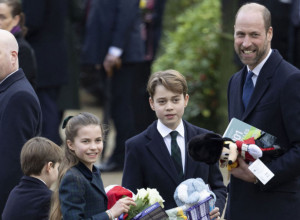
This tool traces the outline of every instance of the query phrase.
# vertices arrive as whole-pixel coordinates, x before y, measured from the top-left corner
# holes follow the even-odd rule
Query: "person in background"
[[[278,145],[284,149],[284,154],[269,162],[261,161],[265,164],[256,169],[266,175],[261,178],[267,181],[263,183],[249,169],[249,165],[242,158],[238,158],[239,166],[231,170],[226,218],[230,220],[255,220],[270,219],[274,220],[285,219],[300,219],[300,213],[300,160],[300,95],[299,91],[300,83],[300,70],[283,59],[278,50],[270,48],[273,35],[273,29],[271,23],[271,13],[265,6],[255,3],[249,3],[241,6],[236,15],[234,30],[234,48],[241,61],[244,65],[242,69],[232,76],[228,85],[228,109],[229,121],[234,117],[277,137]],[[272,178],[270,171],[274,174]]]
[[[59,220],[63,218],[64,220],[83,219],[95,219],[112,220],[118,217],[123,213],[128,211],[130,205],[135,205],[133,199],[129,197],[123,198],[117,201],[111,209],[107,210],[108,200],[104,188],[99,169],[94,165],[101,155],[103,148],[103,128],[98,117],[90,113],[85,112],[75,116],[70,116],[65,119],[63,125],[66,137],[64,148],[64,158],[60,168],[58,181],[54,192],[50,214],[50,220]]]
[[[105,163],[101,163],[99,167],[101,171],[119,171],[123,170],[125,149],[124,145],[126,140],[133,135],[135,131],[134,102],[140,102],[142,96],[137,96],[133,100],[134,77],[139,73],[139,64],[144,61],[144,45],[141,37],[139,0],[103,0],[99,1],[91,1],[86,26],[83,46],[82,49],[82,64],[87,64],[97,66],[99,70],[103,72],[106,79],[105,83],[106,101],[104,108],[104,120],[107,121],[112,118],[116,131],[116,135],[115,146],[111,155]]]
[[[8,31],[0,29],[0,168],[1,166],[0,173],[0,214],[2,212],[8,196],[10,192],[19,182],[22,175],[20,164],[20,156],[21,149],[25,142],[41,133],[42,119],[42,114],[38,98],[34,90],[25,76],[23,70],[19,68],[18,61],[18,45],[14,36]]]
[[[290,20],[291,20],[290,24],[289,39],[288,43],[289,47],[289,53],[288,62],[292,63],[294,65],[298,68],[300,68],[300,0],[291,0],[292,2],[291,7]]]
[[[26,142],[22,149],[20,158],[22,170],[24,174],[20,182],[11,192],[6,203],[2,216],[2,220],[18,220],[22,219],[39,220],[49,220],[48,216],[50,209],[50,204],[52,192],[50,188],[57,179],[58,175],[58,168],[62,160],[63,152],[60,147],[48,139],[41,137],[34,137]]]
[[[57,103],[62,85],[68,84],[68,61],[67,46],[65,36],[65,25],[67,13],[68,1],[54,0],[22,0],[23,13],[24,11],[26,18],[25,24],[28,28],[26,39],[35,51],[37,63],[37,80],[36,91],[40,101],[43,114],[43,119],[42,136],[47,138],[59,145],[62,143],[59,132],[59,128],[61,121],[61,113]]]
[[[136,74],[134,78],[133,95],[141,97],[140,100],[141,101],[133,102],[134,117],[135,125],[135,134],[139,133],[146,129],[156,118],[155,113],[149,107],[147,88],[147,82],[152,72],[152,65],[156,57],[157,52],[159,49],[159,44],[162,33],[163,26],[162,28],[163,17],[167,0],[140,0],[140,8],[142,16],[142,37],[144,44],[145,48],[144,61],[140,65],[140,70]]]
[[[166,210],[177,207],[174,198],[174,193],[177,186],[183,181],[190,178],[202,178],[205,183],[210,185],[217,198],[216,203],[216,208],[210,213],[211,218],[215,217],[218,219],[224,208],[226,200],[226,188],[223,182],[223,178],[217,163],[212,165],[194,161],[188,154],[187,149],[187,144],[192,137],[209,131],[193,125],[182,119],[183,114],[189,99],[187,83],[183,75],[174,70],[167,70],[151,74],[147,87],[150,96],[149,100],[151,108],[155,112],[158,119],[151,124],[146,130],[126,141],[126,150],[124,171],[122,181],[122,186],[136,193],[139,188],[156,188],[165,201],[164,204]]]
[[[64,117],[65,112],[70,109],[75,110],[79,110],[80,108],[79,91],[80,93],[79,85],[79,81],[80,65],[79,58],[81,45],[81,41],[80,37],[82,33],[81,34],[81,29],[84,12],[84,8],[82,5],[83,0],[67,0],[68,4],[68,10],[66,22],[65,27],[65,36],[67,40],[68,70],[68,83],[62,86],[59,93],[58,101],[57,101],[60,113],[60,121],[62,121]]]
[[[36,82],[37,68],[36,59],[34,51],[29,43],[24,38],[27,32],[27,28],[25,26],[25,16],[22,10],[22,6],[20,0],[0,0],[0,28],[11,32],[15,37],[18,43],[19,47],[19,51],[18,55],[19,59],[19,65],[23,70],[27,78],[33,87],[34,89],[36,86]]]

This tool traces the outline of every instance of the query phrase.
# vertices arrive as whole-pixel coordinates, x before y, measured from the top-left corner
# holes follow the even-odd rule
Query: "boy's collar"
[[[42,182],[48,187],[46,183],[43,179],[38,176],[32,175],[31,175],[28,177],[34,178]]]
[[[169,135],[171,131],[174,131],[166,126],[158,119],[157,126],[157,128],[159,132],[162,136],[164,138],[168,135]],[[183,137],[184,137],[184,127],[182,119],[181,120],[178,126],[175,130],[178,131],[179,134]]]

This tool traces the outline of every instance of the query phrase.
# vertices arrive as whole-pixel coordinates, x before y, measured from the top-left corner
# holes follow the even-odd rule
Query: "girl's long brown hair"
[[[64,158],[61,164],[60,163],[58,178],[54,185],[53,193],[51,201],[51,205],[49,217],[50,220],[62,220],[62,215],[60,207],[59,192],[59,187],[62,179],[65,174],[69,169],[77,164],[79,160],[73,151],[70,150],[66,142],[63,146],[64,154]],[[67,117],[68,121],[63,123],[66,124],[65,129],[66,141],[69,140],[74,143],[74,139],[77,135],[79,129],[85,126],[92,125],[100,125],[103,135],[103,128],[98,117],[90,113],[85,112],[73,117]]]

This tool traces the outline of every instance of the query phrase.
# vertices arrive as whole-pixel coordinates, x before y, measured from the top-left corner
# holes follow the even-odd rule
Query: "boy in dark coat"
[[[165,70],[167,71],[157,72],[150,77],[147,88],[150,96],[149,100],[151,108],[155,111],[158,120],[153,122],[146,130],[126,141],[126,147],[125,161],[122,185],[135,193],[139,188],[156,188],[159,192],[165,201],[164,205],[166,210],[177,206],[173,197],[176,187],[183,181],[190,178],[202,178],[204,182],[209,184],[212,190],[216,195],[216,209],[211,212],[211,217],[218,217],[223,210],[226,198],[226,189],[223,183],[223,179],[217,163],[210,165],[200,162],[193,161],[187,152],[187,143],[193,137],[199,134],[209,132],[206,130],[193,125],[182,119],[184,110],[188,103],[189,97],[187,93],[187,84],[185,78],[178,72],[174,70]],[[178,136],[172,137],[174,133]]]
[[[35,137],[26,142],[21,152],[21,167],[24,174],[19,184],[11,191],[2,215],[2,220],[11,220],[26,219],[37,220],[48,219],[48,214],[49,214],[52,191],[49,189],[56,180],[58,176],[58,168],[62,158],[62,149],[50,140],[40,137]]]

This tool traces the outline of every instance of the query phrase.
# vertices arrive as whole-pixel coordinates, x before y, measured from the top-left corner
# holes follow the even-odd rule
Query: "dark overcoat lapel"
[[[104,197],[107,197],[106,193],[104,189],[103,183],[101,180],[100,182],[98,178],[93,178],[91,182],[92,185],[102,193]]]
[[[247,70],[247,69],[245,66],[244,68],[232,77],[229,83],[230,84],[235,84],[231,86],[232,92],[228,90],[228,94],[232,94],[230,93],[236,94],[235,96],[231,97],[230,103],[228,105],[229,110],[232,109],[233,109],[235,117],[240,118],[242,118],[243,112],[245,111],[243,106],[242,97],[243,88],[243,84]],[[234,108],[230,106],[234,104]],[[229,90],[230,86],[228,86],[228,88]],[[230,118],[231,118],[230,114],[229,117]]]
[[[247,72],[247,68],[245,65],[238,73],[234,75],[230,81],[230,85],[231,91],[228,91],[228,94],[236,94],[235,96],[231,96],[230,102],[229,103],[230,107],[229,112],[229,118],[233,118],[231,115],[242,120],[246,120],[247,118],[255,108],[261,99],[265,94],[270,85],[270,82],[277,67],[282,59],[282,57],[277,55],[273,51],[269,58],[261,70],[259,75],[252,95],[247,108],[245,110],[242,101],[243,86],[246,76]],[[275,62],[278,65],[274,65]]]
[[[177,173],[175,166],[172,161],[169,153],[162,137],[156,128],[157,123],[153,123],[148,131],[146,135],[149,139],[149,141],[146,145],[146,147],[161,167],[163,171],[167,173],[167,174],[174,183],[174,184],[178,184],[179,180],[178,175],[173,175]]]
[[[149,139],[149,141],[146,145],[147,148],[152,155],[158,162],[161,166],[162,168],[167,174],[174,182],[176,184],[177,184],[181,181],[178,176],[179,175],[175,175],[177,172],[166,146],[162,137],[156,128],[157,123],[154,123],[150,126],[152,126],[148,131],[146,135]],[[184,120],[185,138],[186,145],[185,148],[185,174],[184,172],[185,179],[192,178],[194,175],[198,166],[196,162],[191,159],[188,154],[187,147],[188,142],[191,138],[199,133],[196,129],[192,129],[189,125],[188,127],[186,123]]]
[[[25,75],[21,68],[20,70],[16,72],[5,80],[4,82],[0,84],[0,93],[4,91],[8,88],[14,83],[19,80],[23,79],[25,76]]]
[[[199,130],[197,133],[197,131],[194,127],[192,128],[191,126],[187,126],[187,123],[184,122],[185,134],[185,144],[186,142],[185,151],[185,175],[184,173],[185,179],[194,178],[195,176],[196,171],[199,166],[199,163],[194,161],[189,155],[188,152],[188,141],[192,139],[192,137],[197,136],[195,135],[199,134]]]
[[[122,185],[127,188],[135,192],[139,189],[148,187],[157,189],[165,201],[165,208],[168,209],[176,207],[173,195],[177,186],[185,179],[201,177],[204,181],[210,185],[219,199],[217,204],[222,212],[225,202],[225,188],[220,171],[217,165],[213,165],[209,166],[203,163],[194,161],[188,156],[187,149],[188,140],[192,137],[198,134],[204,133],[209,131],[195,126],[183,120],[183,123],[185,131],[185,138],[186,144],[185,151],[186,155],[184,179],[179,176],[163,139],[157,129],[157,121],[153,122],[145,131],[134,137],[126,141],[126,157],[124,170],[123,174]]]
[[[255,88],[252,95],[248,105],[248,107],[245,111],[242,117],[242,120],[245,120],[249,114],[253,111],[255,107],[263,96],[265,95],[265,93],[270,85],[271,80],[277,67],[282,59],[282,57],[280,56],[276,56],[273,52],[261,70],[256,83]],[[273,64],[276,63],[276,65]],[[238,93],[241,94],[243,93]]]

